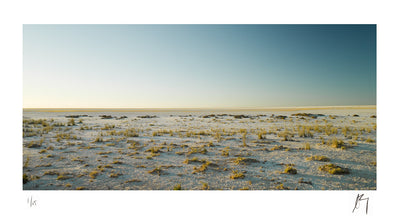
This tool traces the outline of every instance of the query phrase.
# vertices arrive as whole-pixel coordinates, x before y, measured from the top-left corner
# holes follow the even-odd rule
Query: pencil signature
[[[366,201],[366,214],[368,214],[368,205],[369,199],[368,197],[364,197],[364,194],[358,194],[356,198],[355,205],[352,212],[354,213],[354,211],[360,207],[360,202],[362,201]]]

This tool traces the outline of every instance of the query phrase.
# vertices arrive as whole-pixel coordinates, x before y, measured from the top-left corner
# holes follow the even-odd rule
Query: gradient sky
[[[376,25],[371,25],[23,25],[23,108],[78,108],[107,107],[118,108],[122,107],[135,108],[204,108],[319,106],[359,105],[376,105]]]

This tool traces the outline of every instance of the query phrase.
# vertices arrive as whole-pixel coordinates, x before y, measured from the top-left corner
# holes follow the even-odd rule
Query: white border
[[[2,79],[1,84],[3,122],[1,126],[3,155],[1,161],[2,170],[1,183],[2,195],[0,202],[2,218],[70,218],[74,217],[107,218],[113,217],[146,218],[269,218],[274,217],[341,218],[354,217],[351,212],[357,193],[365,193],[370,199],[369,216],[376,217],[388,215],[392,218],[399,216],[396,206],[398,180],[391,177],[397,175],[396,164],[399,146],[395,138],[397,134],[398,115],[397,99],[398,89],[398,54],[399,48],[398,11],[394,0],[379,4],[374,1],[295,1],[215,1],[205,0],[196,2],[184,1],[131,1],[53,1],[42,1],[1,1],[0,6],[1,36],[0,45]],[[378,174],[377,191],[218,191],[209,192],[133,191],[75,191],[71,192],[57,191],[22,191],[21,175],[22,171],[22,135],[21,130],[22,116],[22,24],[37,24],[60,24],[83,23],[87,24],[174,23],[214,23],[239,24],[243,23],[310,24],[378,24],[378,40]],[[28,196],[38,201],[37,205],[31,208],[27,203]]]

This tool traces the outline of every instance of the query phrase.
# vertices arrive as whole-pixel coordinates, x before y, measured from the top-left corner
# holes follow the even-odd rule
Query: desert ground
[[[107,111],[57,112],[23,111],[23,190],[30,190],[376,190],[376,109],[332,109],[257,111],[192,111],[129,112]]]

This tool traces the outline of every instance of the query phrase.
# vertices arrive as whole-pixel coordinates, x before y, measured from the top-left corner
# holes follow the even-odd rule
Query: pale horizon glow
[[[24,25],[23,52],[23,108],[258,108],[312,106],[376,105],[376,25],[371,25]]]

